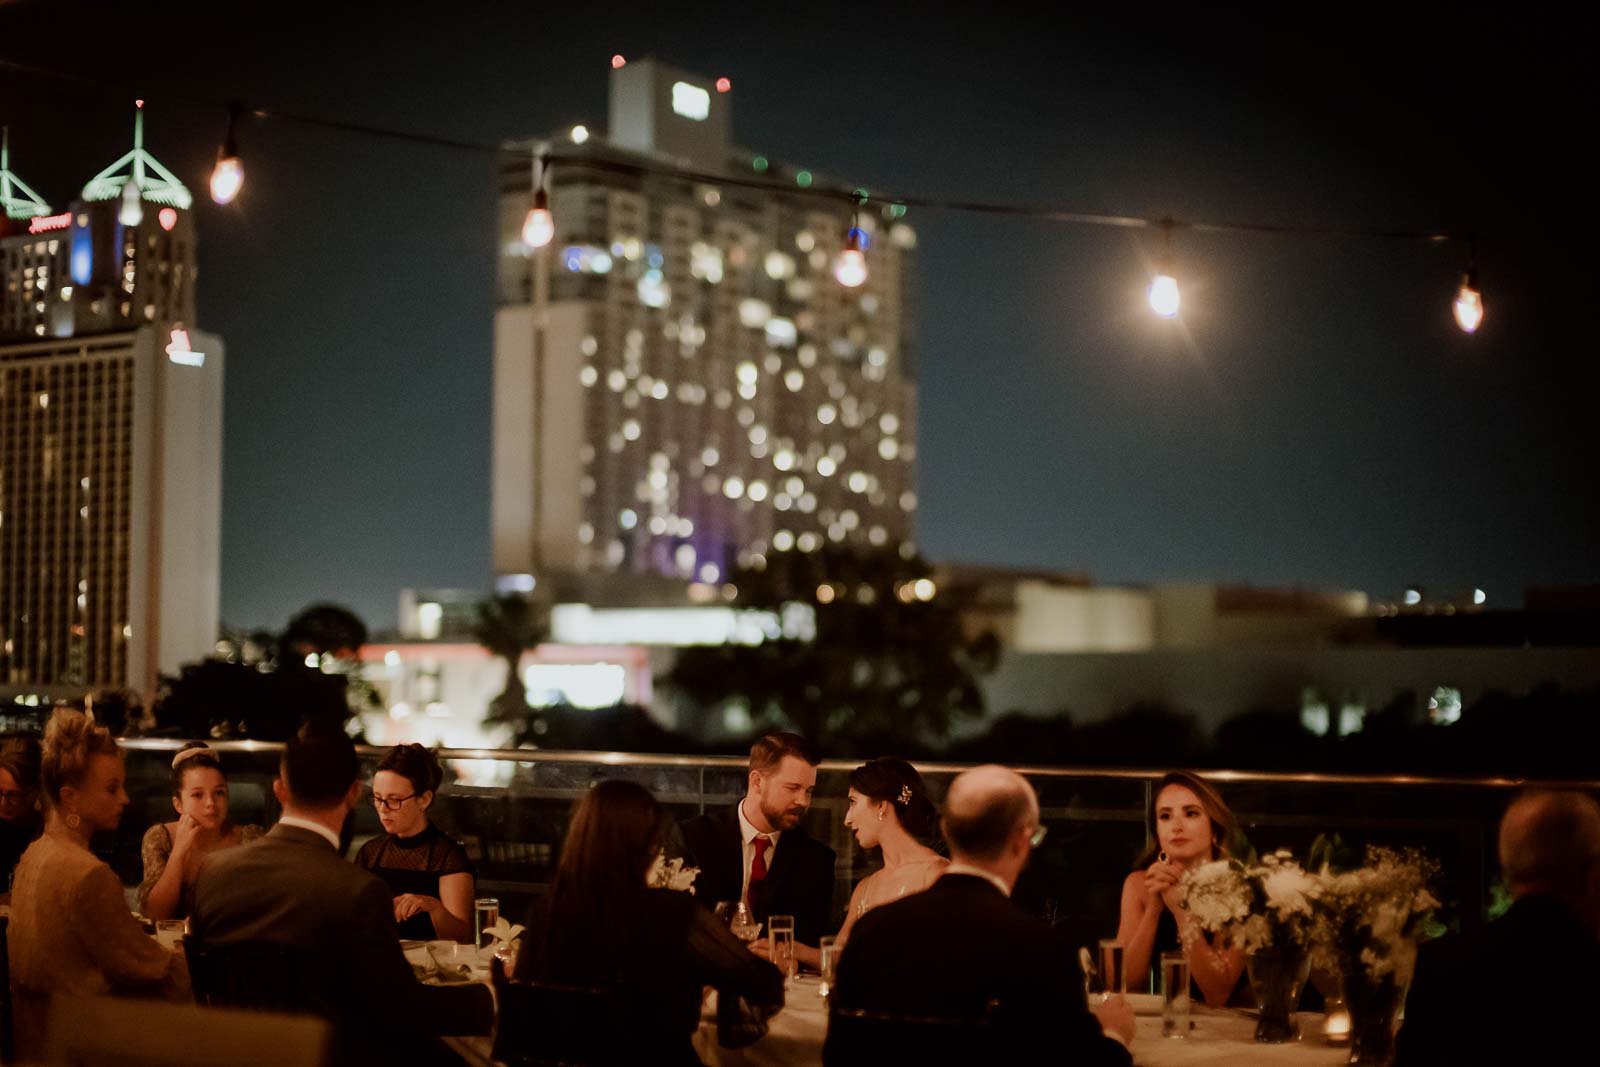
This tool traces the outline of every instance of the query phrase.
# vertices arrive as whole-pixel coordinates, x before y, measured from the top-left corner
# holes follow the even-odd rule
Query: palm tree
[[[478,603],[474,637],[492,654],[506,660],[507,672],[505,688],[491,703],[486,721],[520,726],[528,713],[525,687],[519,672],[520,659],[525,652],[538,646],[547,636],[545,621],[539,609],[530,598],[515,594],[505,594]]]

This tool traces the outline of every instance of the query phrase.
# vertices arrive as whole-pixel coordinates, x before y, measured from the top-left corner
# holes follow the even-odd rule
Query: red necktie
[[[748,896],[753,910],[762,883],[767,875],[767,868],[764,856],[771,843],[768,838],[758,835],[752,841],[754,852],[750,872]]]

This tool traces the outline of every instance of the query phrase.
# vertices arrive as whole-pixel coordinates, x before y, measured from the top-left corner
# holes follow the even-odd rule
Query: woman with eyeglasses
[[[40,772],[40,747],[36,738],[29,737],[6,738],[0,746],[0,900],[8,894],[12,873],[23,852],[41,833],[44,822],[37,802]]]
[[[394,893],[394,916],[403,939],[471,941],[475,871],[463,847],[432,824],[427,814],[442,778],[442,770],[433,753],[419,744],[396,745],[379,763],[372,783],[372,798],[385,832],[365,843],[354,861],[383,879]]]
[[[190,742],[176,753],[171,764],[172,804],[178,817],[174,822],[151,825],[141,842],[144,876],[137,893],[141,911],[149,919],[186,919],[192,906],[194,881],[202,861],[213,851],[249,843],[265,833],[259,825],[234,826],[228,819],[228,784],[216,752],[202,742]]]

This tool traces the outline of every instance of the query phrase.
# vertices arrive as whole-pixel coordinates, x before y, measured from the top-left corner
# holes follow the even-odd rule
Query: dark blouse
[[[33,841],[39,837],[42,830],[42,821],[36,813],[30,812],[28,817],[15,823],[0,819],[0,892],[9,892],[13,872],[23,853]]]
[[[395,897],[409,893],[439,898],[440,878],[457,873],[476,873],[462,846],[430,822],[422,832],[410,837],[400,837],[385,833],[370,840],[358,851],[354,862],[383,879]],[[420,911],[399,925],[399,934],[403,939],[430,940],[436,937],[432,916]]]
[[[689,893],[650,888],[641,899],[637,915],[619,919],[626,929],[619,938],[614,923],[607,948],[585,944],[568,931],[558,957],[549,956],[549,900],[537,901],[528,922],[529,931],[516,968],[520,980],[608,988],[616,994],[619,1017],[635,1021],[621,1041],[663,1063],[699,1064],[690,1041],[699,1024],[704,986],[718,989],[718,1042],[729,1049],[747,1046],[766,1034],[767,1020],[784,1005],[784,981],[779,969],[755,955]]]

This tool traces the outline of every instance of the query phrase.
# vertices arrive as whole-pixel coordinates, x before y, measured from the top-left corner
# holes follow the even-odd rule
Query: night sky
[[[204,191],[230,100],[490,144],[582,121],[603,130],[612,52],[732,78],[737,143],[890,193],[1036,204],[1093,212],[1334,227],[1478,231],[1487,321],[1473,338],[1456,331],[1448,307],[1466,247],[1348,237],[1176,234],[1174,249],[1185,304],[1181,325],[1156,320],[1143,302],[1157,234],[912,210],[922,253],[918,542],[929,558],[1081,570],[1101,582],[1204,580],[1357,588],[1392,597],[1410,582],[1440,594],[1485,587],[1491,606],[1518,606],[1525,585],[1600,583],[1596,552],[1594,180],[1578,157],[1596,122],[1584,26],[1525,24],[1452,6],[1412,15],[1318,5],[1323,24],[1289,24],[1281,15],[1166,15],[1158,5],[1106,5],[1129,13],[1055,16],[985,4],[983,20],[931,20],[911,7],[784,5],[785,15],[687,14],[688,5],[570,5],[584,14],[471,2],[329,16],[344,5],[147,5],[139,18],[111,6],[0,1],[0,57],[127,85],[122,89],[0,72],[0,119],[11,125],[14,169],[57,207],[130,144],[133,95],[149,98],[147,147],[189,184],[199,206],[201,325],[227,338],[222,616],[230,625],[275,626],[315,599],[348,603],[378,628],[392,626],[401,587],[488,585],[489,441],[496,200],[493,158],[275,122],[248,123],[239,134],[248,177],[238,204],[218,209]]]

